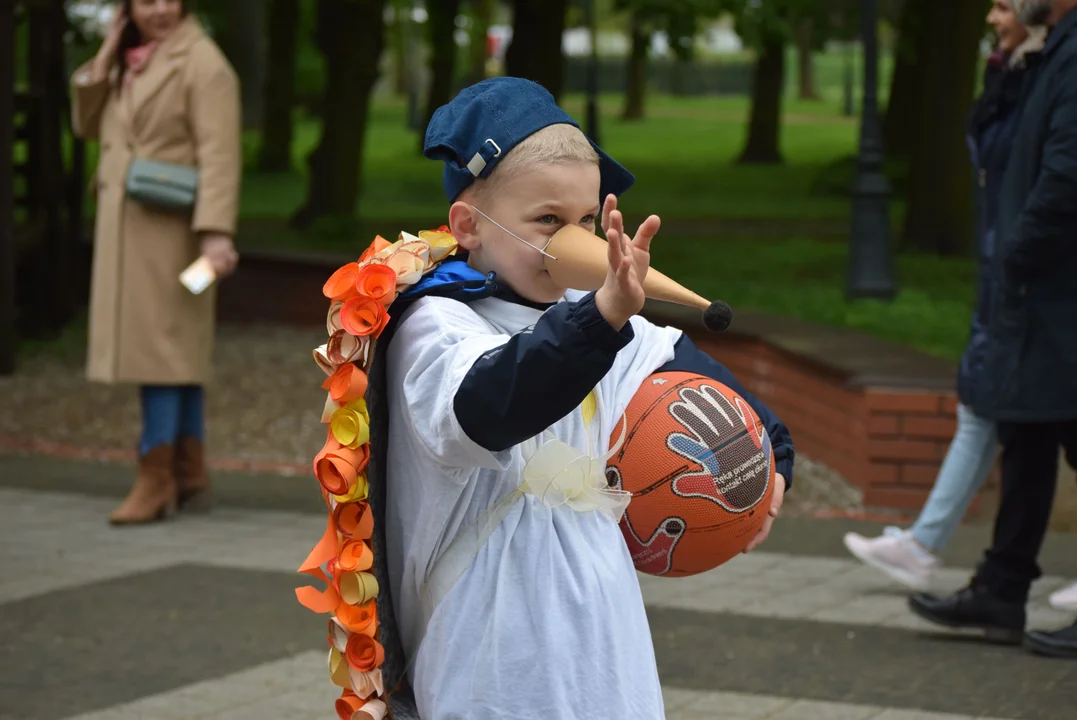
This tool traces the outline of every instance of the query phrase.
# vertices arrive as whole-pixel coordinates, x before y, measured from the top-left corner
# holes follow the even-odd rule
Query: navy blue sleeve
[[[576,409],[610,370],[618,352],[633,340],[634,335],[630,322],[617,332],[600,314],[592,293],[577,302],[562,302],[547,310],[533,327],[516,334],[503,345],[481,356],[467,372],[454,397],[454,411],[462,429],[473,442],[492,452],[500,452],[540,433]]]
[[[709,377],[725,385],[740,395],[755,412],[768,432],[775,458],[776,471],[786,478],[786,489],[792,486],[795,451],[789,430],[783,422],[764,404],[748,392],[727,368],[697,348],[686,335],[682,336],[675,346],[675,358],[660,368],[658,372],[680,371],[693,373]]]
[[[1074,229],[1077,225],[1077,203],[1074,199],[1077,194],[1077,84],[1068,79],[1060,84],[1058,92],[1051,106],[1048,128],[1041,155],[1041,167],[1039,176],[1018,218],[1014,241],[1003,260],[1012,277],[1025,279],[1053,266],[1074,250]]]

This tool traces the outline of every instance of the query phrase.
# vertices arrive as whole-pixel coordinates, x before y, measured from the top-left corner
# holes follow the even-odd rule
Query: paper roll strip
[[[383,720],[388,712],[383,676],[384,648],[380,641],[377,609],[378,581],[371,571],[376,558],[369,542],[374,530],[373,516],[365,501],[368,490],[366,469],[370,454],[370,418],[363,399],[373,347],[389,320],[387,309],[395,297],[456,252],[456,242],[446,227],[413,235],[403,232],[394,244],[378,236],[357,261],[340,267],[325,283],[322,294],[330,301],[326,322],[327,342],[313,351],[314,360],[325,377],[322,388],[328,392],[320,419],[328,427],[325,445],[314,459],[313,469],[329,511],[324,535],[298,570],[324,584],[324,589],[308,586],[295,589],[298,601],[313,612],[328,613],[328,669],[331,682],[344,690],[334,706],[340,720]]]

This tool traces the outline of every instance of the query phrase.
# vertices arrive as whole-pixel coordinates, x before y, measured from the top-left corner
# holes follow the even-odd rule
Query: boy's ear
[[[457,200],[449,209],[449,227],[459,246],[468,251],[472,251],[478,248],[480,244],[478,232],[478,214],[470,204]]]

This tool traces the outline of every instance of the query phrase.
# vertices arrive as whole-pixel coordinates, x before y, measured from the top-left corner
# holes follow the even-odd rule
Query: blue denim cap
[[[499,77],[485,80],[464,89],[451,101],[435,111],[428,126],[425,137],[424,156],[444,162],[443,185],[448,201],[453,202],[475,179],[488,177],[499,160],[503,158],[519,143],[539,130],[554,124],[569,124],[579,129],[580,125],[558,106],[553,96],[541,85],[525,79],[513,77]],[[592,141],[592,145],[599,156],[601,180],[600,201],[610,193],[620,196],[636,182],[634,176]]]

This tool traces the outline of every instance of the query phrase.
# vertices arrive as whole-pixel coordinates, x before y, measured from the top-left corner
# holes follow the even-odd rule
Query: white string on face
[[[552,242],[552,237],[547,240],[545,244],[541,248],[509,230],[496,221],[491,218],[482,211],[473,205],[473,209],[480,215],[507,234],[539,252],[544,256],[554,260],[558,259],[546,251]]]

